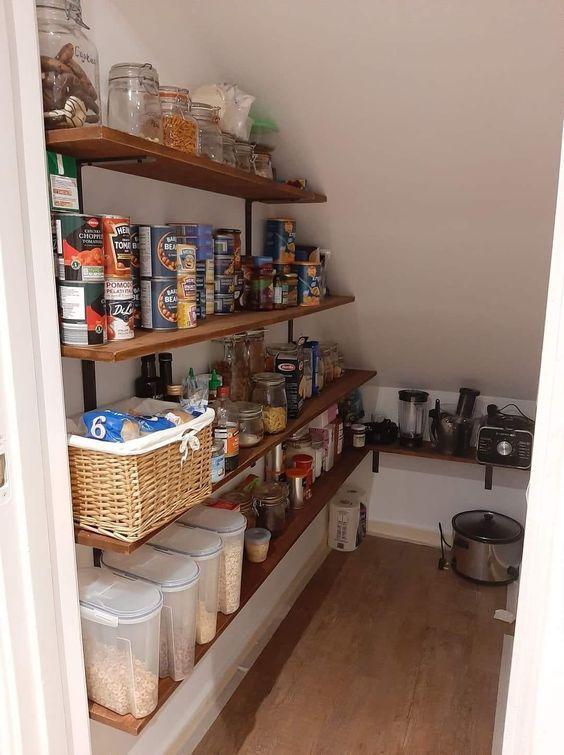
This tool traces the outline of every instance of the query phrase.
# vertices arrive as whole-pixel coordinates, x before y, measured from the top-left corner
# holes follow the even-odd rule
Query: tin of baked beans
[[[214,255],[227,255],[232,257],[234,253],[234,246],[232,237],[225,235],[214,235]]]
[[[140,278],[132,278],[133,288],[133,295],[134,317],[134,329],[141,328],[141,297],[140,293],[141,289],[140,282]]]
[[[167,279],[145,279],[141,278],[141,303],[142,327],[146,329],[161,330],[172,330],[177,328],[177,291],[176,280]]]
[[[58,281],[58,299],[61,343],[68,345],[100,345],[106,342],[106,314],[103,281],[86,282],[78,281]]]
[[[139,225],[139,232],[140,269],[142,278],[175,278],[177,269],[177,238],[176,227],[166,226]]]
[[[195,300],[197,287],[196,284],[196,277],[195,273],[178,272],[177,277],[177,294],[178,300],[183,299],[190,299]]]
[[[234,278],[235,283],[234,290],[235,310],[239,311],[243,309],[243,302],[244,280],[244,276],[242,271],[240,271],[235,273]]]
[[[139,225],[133,223],[130,227],[131,257],[131,277],[135,280],[140,278],[140,261],[139,238]]]
[[[212,315],[215,313],[214,300],[214,284],[206,284],[205,289],[205,307],[206,315]]]
[[[224,235],[232,238],[233,242],[232,246],[234,259],[234,266],[235,272],[241,270],[241,256],[242,252],[241,235],[241,229],[218,228],[216,233],[219,235]]]
[[[194,273],[196,270],[196,246],[193,244],[181,243],[177,243],[177,272],[185,272]]]
[[[214,295],[214,313],[217,315],[221,315],[232,314],[234,311],[234,298],[233,294],[227,294],[223,295]]]
[[[225,275],[231,275],[235,272],[234,267],[234,257],[225,255],[216,255],[214,258],[214,276]]]
[[[177,323],[178,329],[186,329],[196,327],[197,323],[197,309],[196,300],[184,299],[178,301],[177,308]]]
[[[205,280],[206,284],[213,284],[215,276],[215,269],[214,262],[213,258],[211,259],[205,260]]]
[[[216,275],[214,282],[214,290],[216,295],[234,294],[235,288],[235,277],[232,273],[232,275]]]
[[[206,308],[207,304],[206,299],[206,289],[205,285],[197,288],[196,305],[196,315],[197,319],[205,319],[207,314]],[[212,299],[212,310],[213,308],[213,297]]]
[[[104,262],[105,277],[131,278],[131,246],[129,218],[113,215],[102,215]]]
[[[62,281],[103,281],[104,275],[104,266],[102,220],[100,216],[96,216],[76,213],[54,213],[55,226],[58,278]]]
[[[295,258],[295,250],[296,224],[295,220],[287,218],[282,218],[278,219],[267,219],[266,223],[265,254],[273,258],[275,262],[282,264],[290,264],[294,262]]]
[[[134,337],[134,324],[135,316],[133,283],[132,279],[106,278],[105,283],[106,316],[107,322],[107,341],[127,340]]]

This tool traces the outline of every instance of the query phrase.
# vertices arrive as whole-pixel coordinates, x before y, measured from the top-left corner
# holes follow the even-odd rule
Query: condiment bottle
[[[238,420],[232,408],[229,398],[229,388],[226,386],[221,386],[218,390],[218,398],[213,407],[215,411],[214,430],[214,439],[222,441],[224,446],[225,466],[225,471],[228,472],[235,470],[238,465],[239,451],[239,433]]]
[[[218,396],[218,390],[221,386],[221,381],[215,369],[213,369],[211,375],[208,388],[208,401],[210,402],[216,400]]]
[[[172,353],[164,352],[159,355],[159,372],[161,383],[162,393],[163,397],[167,395],[169,385],[173,385],[172,372]]]
[[[135,380],[135,395],[141,398],[148,398],[161,399],[163,398],[161,382],[157,376],[155,355],[151,354],[141,357],[141,376]]]

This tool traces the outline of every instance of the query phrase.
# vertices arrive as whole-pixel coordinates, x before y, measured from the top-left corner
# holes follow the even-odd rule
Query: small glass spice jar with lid
[[[264,436],[263,408],[261,404],[243,401],[239,401],[234,404],[236,410],[238,414],[239,430],[239,443],[240,447],[252,447],[258,445]]]
[[[225,467],[224,444],[223,440],[213,441],[212,447],[211,462],[211,481],[212,485],[220,482],[225,477]]]
[[[191,113],[198,123],[199,149],[199,154],[217,162],[223,162],[223,144],[222,133],[219,126],[218,119],[219,109],[205,103],[192,102],[191,107]]]
[[[242,141],[235,141],[235,152],[237,164],[237,167],[247,172],[253,172],[254,153],[254,149],[253,145]]]
[[[267,179],[273,180],[273,170],[271,160],[271,156],[269,153],[255,152],[253,165],[255,174]]]
[[[276,373],[265,373],[256,374],[252,376],[253,385],[252,398],[253,402],[261,404],[263,408],[263,418],[265,431],[269,434],[275,434],[284,430],[287,424],[287,403],[285,387],[285,377]]]

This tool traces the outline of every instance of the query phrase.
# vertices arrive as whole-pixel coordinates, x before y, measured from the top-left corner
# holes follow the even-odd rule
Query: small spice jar
[[[365,425],[361,424],[354,424],[351,426],[352,438],[352,446],[355,448],[361,448],[365,446],[366,442],[366,429]]]
[[[271,536],[270,531],[264,528],[254,527],[246,530],[245,535],[245,549],[248,560],[253,563],[261,563],[266,560],[268,553]]]
[[[253,145],[242,141],[235,141],[235,151],[237,167],[247,172],[252,172],[253,170],[254,154],[253,156],[254,149]]]
[[[274,272],[263,272],[259,269],[253,269],[251,274],[250,281],[249,297],[248,308],[254,311],[269,311],[274,309]]]
[[[237,163],[235,151],[235,137],[228,133],[222,131],[223,155],[223,163],[231,167],[237,167]]]
[[[215,441],[212,445],[211,466],[211,479],[212,485],[221,481],[225,475],[225,468],[224,445],[223,441]]]
[[[275,536],[279,534],[284,530],[286,521],[286,512],[288,505],[288,488],[286,484],[275,482],[263,483],[256,490],[253,503],[257,516],[257,522],[258,526],[267,529]]]
[[[238,413],[239,429],[239,443],[240,447],[252,447],[258,445],[264,436],[263,410],[262,405],[244,401],[235,402],[235,408]]]
[[[262,405],[263,409],[264,430],[269,434],[275,434],[284,430],[287,424],[287,403],[285,387],[285,377],[276,373],[260,373],[252,376],[253,385],[252,398],[253,401]]]
[[[222,133],[218,124],[218,109],[205,103],[192,102],[191,109],[191,113],[198,123],[199,137],[199,154],[217,162],[223,162],[223,144]]]
[[[288,287],[283,274],[276,274],[274,279],[273,300],[274,309],[284,309],[287,307]]]

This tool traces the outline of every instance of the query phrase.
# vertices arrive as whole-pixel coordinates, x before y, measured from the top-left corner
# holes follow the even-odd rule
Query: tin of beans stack
[[[154,278],[159,279],[176,277],[177,263],[177,236],[176,229],[169,226],[157,226],[139,225],[139,246],[141,279]]]
[[[234,272],[241,271],[241,253],[242,255],[241,233],[240,229],[220,228],[216,230],[216,236],[231,238],[228,248],[228,253],[234,257]]]
[[[142,327],[146,329],[161,330],[173,330],[177,328],[177,283],[176,278],[145,279],[141,278],[141,299]]]
[[[212,226],[208,224],[202,224],[187,222],[177,222],[169,224],[176,227],[178,239],[181,243],[193,244],[196,248],[196,260],[201,261],[207,259],[213,259],[213,243]]]
[[[141,328],[141,313],[140,290],[140,267],[139,244],[139,225],[130,225],[131,251],[131,273],[133,288],[134,327],[134,328]]]
[[[272,257],[275,263],[282,264],[292,264],[295,260],[295,246],[296,224],[293,219],[284,218],[280,219],[266,219],[265,255]]]
[[[207,313],[206,310],[206,278],[207,270],[206,272],[207,261],[196,262],[196,313],[197,319],[205,319]],[[212,272],[213,270],[213,260],[212,262]]]
[[[58,278],[62,281],[104,281],[104,265],[102,219],[98,216],[79,214],[54,213],[55,225]]]
[[[139,225],[139,246],[141,279],[140,288],[142,328],[160,330],[173,330],[177,328],[177,228],[169,225],[159,226]]]
[[[99,345],[106,343],[106,308],[104,294],[104,281],[74,281],[58,280],[58,297],[61,343],[68,345],[80,346]]]
[[[197,326],[197,275],[196,246],[191,243],[184,243],[184,236],[179,236],[182,241],[177,244],[177,295],[178,299],[177,308],[177,325],[180,330]]]
[[[107,323],[107,337],[109,341],[130,339],[134,337],[134,304],[133,283],[132,279],[116,278],[107,278],[105,282],[105,292]]]

